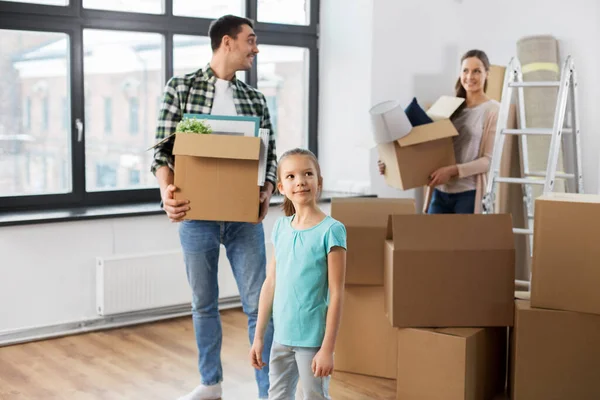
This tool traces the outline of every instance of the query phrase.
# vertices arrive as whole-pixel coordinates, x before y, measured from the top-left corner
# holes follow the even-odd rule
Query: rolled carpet
[[[557,39],[550,35],[535,35],[521,38],[517,43],[517,55],[521,63],[524,81],[560,81],[561,66]],[[557,100],[558,88],[524,88],[526,124],[528,128],[552,128]],[[546,171],[551,137],[547,136],[527,136],[529,167],[530,171]],[[558,178],[555,182],[554,191],[565,192],[565,181]],[[542,193],[543,187],[536,185],[532,187],[534,200]],[[563,157],[561,146],[557,168],[557,172],[563,171]]]

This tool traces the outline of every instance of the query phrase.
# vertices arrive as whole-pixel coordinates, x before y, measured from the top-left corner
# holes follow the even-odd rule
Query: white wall
[[[0,264],[0,334],[22,329],[42,327],[66,323],[97,319],[96,306],[96,277],[95,272],[96,256],[122,256],[152,253],[169,252],[180,249],[178,225],[169,222],[165,215],[107,219],[4,227],[0,228],[0,252],[2,256]],[[220,298],[237,296],[239,292],[225,256],[222,254],[219,272]],[[272,206],[264,222],[265,238],[269,255],[271,233],[274,221],[283,214],[278,206]],[[330,204],[324,203],[320,206],[325,213],[330,213]],[[173,265],[173,268],[184,268],[184,265]]]
[[[325,190],[360,192],[369,192],[370,182],[368,148],[364,147],[363,138],[367,138],[370,133],[370,123],[366,112],[371,106],[371,40],[373,0],[352,0],[351,4],[346,0],[326,0],[321,2],[320,44],[319,113],[319,152]]]
[[[413,195],[389,189],[375,171],[376,154],[362,151],[346,151],[350,144],[357,143],[369,128],[368,121],[368,110],[371,105],[383,100],[398,99],[407,104],[416,95],[421,103],[432,102],[441,94],[452,94],[453,86],[459,71],[459,61],[462,54],[470,48],[480,48],[486,51],[493,64],[506,65],[512,56],[516,56],[516,42],[523,36],[541,34],[553,34],[559,41],[561,56],[570,54],[574,57],[578,71],[585,188],[587,192],[597,192],[599,185],[599,167],[596,157],[600,148],[600,135],[595,132],[596,126],[600,125],[600,116],[597,112],[600,94],[597,75],[600,59],[596,41],[599,36],[600,8],[596,0],[573,0],[569,5],[563,0],[447,0],[401,1],[394,0],[360,1],[360,7],[351,11],[344,0],[323,3],[322,21],[323,52],[332,51],[321,56],[321,138],[323,156],[327,154],[327,172],[340,179],[365,179],[366,167],[375,193],[385,196]],[[340,108],[357,97],[359,91],[361,100],[353,103],[340,122]],[[345,168],[340,171],[332,166],[343,164]],[[343,142],[343,146],[335,147],[336,142]],[[370,58],[370,67],[363,65]]]

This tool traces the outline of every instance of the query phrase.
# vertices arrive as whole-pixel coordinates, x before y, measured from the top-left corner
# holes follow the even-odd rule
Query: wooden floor
[[[200,383],[197,368],[197,354],[191,317],[131,327],[79,335],[0,348],[0,400],[30,399],[41,400],[84,400],[100,399],[173,400],[186,393]],[[253,370],[246,359],[249,349],[245,315],[239,310],[222,311],[223,339],[222,357],[224,371],[223,400],[233,400],[258,399]],[[352,400],[395,399],[395,381],[336,372],[333,376],[330,393],[335,400]]]

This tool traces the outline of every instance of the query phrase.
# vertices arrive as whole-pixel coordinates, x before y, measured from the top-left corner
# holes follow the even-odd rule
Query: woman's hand
[[[334,365],[333,352],[323,351],[325,350],[321,349],[317,353],[313,359],[312,364],[312,370],[315,377],[325,377],[330,376],[333,371]]]
[[[456,165],[442,167],[433,172],[430,176],[430,181],[428,185],[430,187],[435,187],[439,185],[446,184],[453,177],[458,175],[458,169]]]
[[[386,165],[380,160],[378,160],[378,167],[380,175],[384,175],[385,173]]]

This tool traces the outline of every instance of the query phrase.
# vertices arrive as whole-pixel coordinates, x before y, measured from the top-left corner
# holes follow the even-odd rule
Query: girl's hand
[[[317,353],[313,359],[312,364],[312,370],[315,377],[326,377],[330,375],[333,371],[334,365],[334,361],[333,352],[328,352],[321,349]]]
[[[250,360],[251,364],[255,369],[259,370],[263,368],[267,364],[262,361],[262,354],[264,346],[264,342],[259,339],[255,339],[253,343],[252,347],[250,351]]]
[[[458,168],[454,165],[442,167],[433,172],[430,177],[430,181],[428,185],[430,187],[434,187],[443,184],[447,183],[453,176],[458,175]]]

